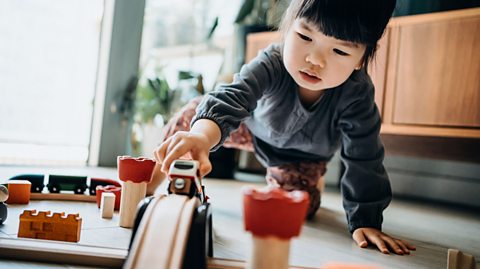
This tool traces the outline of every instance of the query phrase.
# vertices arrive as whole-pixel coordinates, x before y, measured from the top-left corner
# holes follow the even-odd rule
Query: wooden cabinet
[[[380,59],[387,62],[385,72],[379,71],[382,75],[378,80],[383,79],[383,83],[379,82],[377,89],[384,92],[382,116],[383,120],[382,133],[433,136],[480,138],[480,8],[470,9],[395,18],[389,23],[388,33],[385,37],[387,46],[382,49],[386,59]]]
[[[376,102],[382,115],[383,122],[381,132],[385,134],[444,137],[480,138],[480,8],[460,10],[392,18],[380,42],[376,58],[369,71],[376,87]],[[277,32],[250,34],[247,38],[246,61],[252,59],[261,48],[274,41],[281,40]]]

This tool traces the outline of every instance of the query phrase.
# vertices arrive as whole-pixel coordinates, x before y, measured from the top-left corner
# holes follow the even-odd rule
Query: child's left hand
[[[390,253],[389,249],[394,251],[397,255],[410,254],[410,250],[416,250],[415,246],[403,240],[394,238],[384,233],[377,229],[373,228],[359,228],[354,231],[352,236],[358,246],[362,248],[366,248],[370,243],[376,245],[381,252],[385,254],[389,254]]]

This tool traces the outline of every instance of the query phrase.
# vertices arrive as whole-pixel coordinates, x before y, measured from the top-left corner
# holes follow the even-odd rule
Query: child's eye
[[[349,56],[349,54],[341,50],[337,49],[333,49],[335,53],[339,54],[337,55],[345,56]]]
[[[297,33],[299,37],[303,40],[308,41],[312,41],[312,39],[307,36],[304,35],[300,33]]]

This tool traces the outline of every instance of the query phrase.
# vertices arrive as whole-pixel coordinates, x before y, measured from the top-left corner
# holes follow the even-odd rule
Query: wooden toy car
[[[168,176],[170,180],[170,183],[168,189],[169,193],[181,194],[188,195],[190,198],[194,196],[198,197],[203,204],[206,199],[200,177],[199,172],[199,162],[192,160],[174,160],[171,165]]]

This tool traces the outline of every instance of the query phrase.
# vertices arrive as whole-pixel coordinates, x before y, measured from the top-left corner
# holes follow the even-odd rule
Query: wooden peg
[[[145,197],[147,184],[151,179],[152,172],[155,165],[155,161],[147,158],[133,158],[129,156],[119,156],[117,160],[119,179],[123,182],[120,206],[120,226],[126,228],[133,228],[134,220],[138,203]]]
[[[263,269],[272,268],[285,269],[289,268],[289,257],[290,241],[292,237],[298,236],[306,216],[309,200],[308,192],[298,191],[287,192],[278,188],[271,188],[264,190],[258,191],[250,187],[243,188],[244,220],[246,230],[252,232],[253,240],[252,254],[250,259],[247,264],[247,268],[254,269]]]

